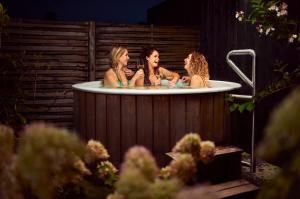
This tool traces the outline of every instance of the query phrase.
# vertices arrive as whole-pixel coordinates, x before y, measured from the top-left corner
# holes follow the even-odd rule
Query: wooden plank
[[[88,67],[89,65],[88,71],[89,69],[89,81],[95,81],[95,67],[96,69],[95,60],[95,22],[90,22],[89,31],[89,63]]]
[[[173,95],[171,96],[170,97],[170,132],[171,140],[170,145],[171,147],[175,145],[177,141],[178,141],[187,133],[186,130],[186,97],[183,95]]]
[[[123,157],[126,151],[131,147],[137,144],[137,133],[136,131],[137,127],[136,119],[137,121],[136,114],[136,96],[132,95],[122,95],[121,98],[121,128],[122,132],[121,137],[121,153],[122,151],[121,157]]]
[[[75,47],[69,46],[69,47],[51,46],[3,46],[2,50],[13,51],[38,51],[42,52],[47,51],[57,51],[72,52],[84,51],[88,50],[84,47]]]
[[[107,108],[106,103],[107,103],[105,94],[97,94],[96,97],[96,135],[95,135],[97,140],[101,141],[102,145],[103,143],[105,147],[106,146],[108,145],[107,136],[107,130],[106,126],[107,122]]]
[[[3,45],[6,46],[14,44],[23,45],[31,44],[35,44],[42,45],[40,44],[46,45],[65,46],[71,46],[69,45],[76,46],[83,46],[87,47],[88,45],[88,41],[83,41],[71,39],[63,39],[57,40],[41,39],[35,38],[37,39],[28,38],[30,39],[25,38],[13,37],[8,37],[4,39]]]
[[[110,155],[111,153],[111,159],[110,159],[114,165],[118,165],[120,164],[121,156],[120,151],[121,153],[121,128],[120,123],[121,119],[120,100],[120,95],[107,95],[107,111],[107,123],[107,148]]]
[[[79,105],[79,116],[80,114],[79,123],[79,134],[82,139],[86,140],[86,120],[87,116],[86,111],[86,96],[84,92],[78,91],[78,93],[79,99],[78,97]]]
[[[224,108],[225,104],[224,93],[215,93],[214,96],[213,103],[214,111],[213,116],[214,114],[213,126],[214,128],[212,136],[214,141],[220,144],[224,144],[226,137],[225,139],[224,128]]]
[[[154,144],[153,135],[153,100],[152,96],[137,96],[136,102],[137,104],[137,111],[136,109],[137,117],[137,144],[142,145],[149,149],[149,150],[153,151],[153,142]]]
[[[214,185],[211,185],[209,188],[209,189],[211,192],[215,192],[227,189],[241,186],[246,185],[250,184],[249,183],[247,180],[242,179],[238,180],[230,181]]]
[[[91,93],[87,92],[86,95],[86,113],[88,117],[87,117],[88,119],[86,121],[86,132],[87,140],[94,139],[95,139],[96,129],[96,120],[95,109],[96,107],[95,100],[96,102],[95,97],[96,97],[94,93]]]
[[[229,189],[224,189],[226,190],[218,191],[216,194],[218,199],[219,198],[226,198],[234,196],[238,196],[243,194],[244,195],[251,192],[256,192],[258,189],[258,187],[252,184],[248,184],[244,185],[241,185],[241,186]]]
[[[60,31],[51,31],[45,30],[47,31],[39,30],[33,30],[17,29],[8,29],[10,28],[6,29],[6,30],[8,34],[13,34],[30,35],[42,35],[59,36],[79,36],[86,37],[88,36],[87,33],[82,32],[78,32]]]
[[[216,132],[213,132],[214,128],[213,127],[214,114],[213,103],[213,94],[201,94],[201,103],[200,108],[201,106],[200,113],[200,120],[202,125],[201,130],[201,135],[202,139],[206,140],[210,140],[213,141],[214,135],[212,135]]]
[[[159,166],[163,166],[167,164],[169,160],[169,159],[165,154],[171,150],[170,139],[170,126],[169,121],[170,123],[169,112],[169,96],[162,96],[156,95],[158,96],[153,96],[153,129],[154,135],[153,152],[157,160]]]
[[[200,104],[202,96],[203,95],[194,94],[196,95],[187,95],[186,98],[186,132],[188,133],[190,132],[197,133],[202,137],[203,135],[202,130],[200,127]],[[201,122],[203,122],[202,119]]]
[[[215,156],[218,156],[231,153],[241,153],[242,151],[243,150],[237,147],[231,146],[217,146],[216,149]]]

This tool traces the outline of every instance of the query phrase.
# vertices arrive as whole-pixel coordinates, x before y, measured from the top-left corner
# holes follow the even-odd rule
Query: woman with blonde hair
[[[188,82],[190,87],[208,87],[209,74],[208,65],[208,64],[203,54],[195,51],[191,53],[190,53],[187,58],[186,57],[184,61],[185,63],[184,69],[185,68],[188,74],[188,76],[182,77],[183,81]]]
[[[126,48],[122,47],[114,47],[111,51],[111,67],[105,72],[104,79],[104,84],[105,86],[116,87],[137,86],[143,86],[144,84],[144,73],[141,69],[136,72],[133,76],[130,81],[127,79],[126,74],[132,73],[132,71],[127,68],[127,66],[129,58],[128,51]]]

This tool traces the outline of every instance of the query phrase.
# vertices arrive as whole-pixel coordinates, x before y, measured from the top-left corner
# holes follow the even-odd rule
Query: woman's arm
[[[178,73],[174,72],[172,72],[162,67],[159,68],[160,75],[161,73],[163,77],[170,81],[170,85],[173,86],[175,86],[176,83],[180,77]]]
[[[144,86],[144,71],[141,69],[137,71],[134,75],[130,81],[129,86]]]
[[[118,87],[119,87],[118,80],[115,75],[110,68],[109,70],[105,72],[104,78],[104,82],[105,86]]]

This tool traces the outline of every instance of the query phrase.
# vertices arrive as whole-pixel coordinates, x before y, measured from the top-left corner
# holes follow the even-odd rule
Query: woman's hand
[[[177,80],[175,81],[172,80],[168,82],[170,88],[171,87],[175,87],[177,82]]]
[[[132,77],[134,74],[134,72],[130,69],[126,67],[124,67],[123,70],[126,76],[128,77]]]
[[[143,86],[144,78],[144,71],[141,69],[139,69],[134,75],[131,80],[130,83],[129,87],[130,86],[136,86],[136,83],[141,81],[139,80],[142,80],[142,83],[138,83],[138,86]]]
[[[144,77],[144,71],[141,69],[140,69],[134,74],[133,79],[137,80],[135,79],[141,79],[139,78],[143,79]]]
[[[183,82],[186,82],[190,81],[190,77],[188,76],[183,76],[182,79]]]

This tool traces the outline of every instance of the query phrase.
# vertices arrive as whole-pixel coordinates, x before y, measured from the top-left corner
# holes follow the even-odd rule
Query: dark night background
[[[17,18],[36,19],[42,19],[64,21],[94,21],[101,22],[124,23],[136,24],[141,23],[145,23],[147,20],[147,9],[148,9],[164,1],[164,0],[116,0],[5,0],[0,2],[2,3],[11,17]]]

